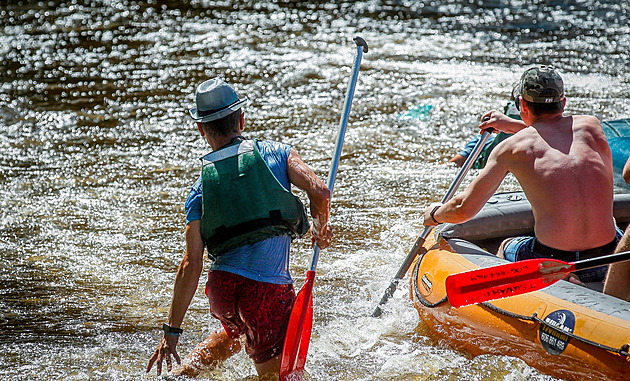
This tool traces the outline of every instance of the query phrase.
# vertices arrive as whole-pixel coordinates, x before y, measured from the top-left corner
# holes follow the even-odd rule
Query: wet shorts
[[[245,351],[256,364],[268,361],[281,354],[287,327],[291,311],[296,295],[292,284],[274,284],[255,281],[239,275],[227,272],[214,270],[209,272],[206,288],[206,294],[209,298],[211,314],[220,320],[226,332],[232,339],[236,339],[242,335],[246,337]]]
[[[525,237],[517,237],[508,242],[505,246],[504,251],[504,258],[512,262],[529,259],[554,257],[554,256],[537,251],[535,247],[544,248],[551,252],[556,250],[543,245],[536,241],[535,237],[523,236]],[[582,282],[591,282],[600,281],[604,279],[607,271],[608,265],[598,267],[575,272]],[[589,259],[587,258],[554,258],[566,261],[573,261],[581,259]],[[617,243],[623,234],[621,230],[617,229],[616,241]],[[612,253],[615,245],[613,245],[610,252],[598,254],[603,255]]]

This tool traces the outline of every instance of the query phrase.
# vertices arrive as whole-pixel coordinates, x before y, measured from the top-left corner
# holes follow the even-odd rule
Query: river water
[[[591,113],[603,120],[630,117],[630,51],[629,2],[614,0],[558,0],[310,1],[176,1],[52,0],[48,1],[0,1],[0,373],[3,380],[124,380],[155,379],[155,372],[146,377],[144,369],[161,336],[159,328],[168,314],[174,276],[184,249],[184,200],[199,171],[199,157],[209,150],[186,113],[198,83],[210,77],[221,76],[252,101],[246,110],[246,136],[290,142],[323,179],[327,174],[343,102],[356,51],[352,38],[358,34],[368,42],[370,51],[364,55],[333,199],[332,223],[336,242],[320,256],[314,294],[314,327],[306,370],[317,380],[550,380],[518,359],[499,356],[471,357],[447,348],[429,334],[408,298],[408,285],[404,281],[379,320],[369,316],[422,228],[421,213],[429,202],[440,199],[458,172],[445,161],[476,132],[474,127],[482,112],[503,106],[522,70],[533,64],[554,64],[565,77],[568,113]],[[179,349],[182,356],[220,325],[208,313],[202,280],[186,318]],[[214,380],[249,380],[256,371],[242,352],[202,378]],[[294,244],[291,266],[297,289],[301,287],[310,255],[308,239]],[[518,190],[516,180],[507,178],[500,190]]]

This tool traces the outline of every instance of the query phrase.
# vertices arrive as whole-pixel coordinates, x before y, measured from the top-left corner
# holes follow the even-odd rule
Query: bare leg
[[[261,364],[255,364],[256,369],[258,374],[262,379],[264,375],[276,373],[274,374],[279,374],[281,355],[279,355]]]
[[[626,261],[622,262],[616,263],[610,265],[604,286],[604,293],[625,300],[630,300],[630,261]]]
[[[622,262],[614,263],[609,266],[608,273],[605,280],[603,292],[606,294],[625,300],[630,300],[630,261],[626,261]],[[630,227],[627,228],[616,249],[615,252],[620,252],[630,250]]]
[[[182,365],[180,369],[171,374],[175,376],[180,376],[195,377],[203,371],[210,370],[241,350],[241,345],[239,341],[230,338],[223,329],[221,329],[211,334],[208,338],[201,343],[188,355],[182,361]]]

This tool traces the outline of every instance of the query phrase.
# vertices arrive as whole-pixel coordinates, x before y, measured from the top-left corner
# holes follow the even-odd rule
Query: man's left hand
[[[162,371],[162,362],[165,360],[167,364],[167,370],[170,372],[172,369],[172,361],[170,356],[172,354],[178,364],[182,364],[180,358],[176,350],[176,348],[178,341],[178,336],[164,335],[158,347],[149,361],[146,372],[149,373],[154,363],[157,361],[157,376],[161,375]]]

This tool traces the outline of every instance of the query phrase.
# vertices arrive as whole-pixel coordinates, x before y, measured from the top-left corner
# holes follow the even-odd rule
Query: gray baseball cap
[[[222,118],[241,108],[248,103],[247,98],[240,99],[233,88],[219,78],[214,78],[205,81],[198,86],[195,93],[196,103],[196,107],[191,108],[189,112],[192,118],[198,122],[208,122]]]
[[[561,77],[552,66],[540,66],[533,67],[525,71],[521,77],[520,81],[516,85],[513,90],[513,97],[515,98],[519,95],[525,100],[534,103],[553,103],[561,101],[565,98],[564,93],[564,85]]]

